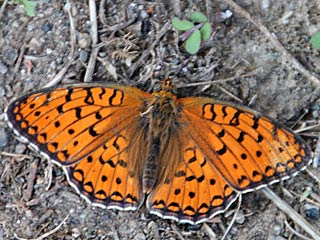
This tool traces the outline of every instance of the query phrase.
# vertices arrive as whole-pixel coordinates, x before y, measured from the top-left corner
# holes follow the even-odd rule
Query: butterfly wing
[[[68,177],[70,183],[84,198],[103,207],[123,209],[136,209],[143,200],[143,194],[140,188],[141,184],[140,179],[136,178],[128,168],[132,160],[128,155],[132,133],[139,131],[139,123],[141,108],[151,95],[135,88],[110,85],[105,86],[89,85],[74,85],[70,86],[44,89],[23,96],[13,101],[8,107],[6,111],[9,124],[20,138],[58,165],[62,165]]]
[[[166,219],[173,219],[182,223],[198,224],[226,210],[237,198],[237,194],[222,177],[213,165],[211,161],[202,153],[198,144],[187,132],[187,128],[181,128],[178,136],[172,136],[176,142],[178,142],[179,149],[183,154],[179,155],[184,159],[171,159],[171,161],[179,161],[177,169],[173,170],[174,174],[172,179],[167,179],[156,186],[147,199],[147,205],[150,210],[150,212]],[[171,154],[171,156],[178,156],[178,154]]]
[[[197,142],[200,150],[207,158],[207,159],[222,176],[234,189],[244,192],[249,191],[286,178],[305,168],[311,159],[311,153],[309,148],[301,138],[288,129],[279,125],[273,120],[259,113],[248,108],[222,102],[218,102],[208,98],[183,98],[178,100],[182,106],[182,122],[185,122],[190,137]]]

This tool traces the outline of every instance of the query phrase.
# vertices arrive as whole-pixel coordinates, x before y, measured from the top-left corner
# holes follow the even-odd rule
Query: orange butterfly
[[[184,223],[196,224],[226,210],[236,198],[238,193],[248,192],[287,178],[305,168],[311,157],[310,149],[301,138],[288,129],[279,125],[273,120],[253,110],[233,104],[202,97],[177,98],[172,92],[173,88],[171,80],[164,80],[160,91],[150,94],[133,87],[114,85],[83,84],[43,89],[23,96],[13,101],[6,110],[8,120],[15,133],[43,155],[64,169],[70,184],[87,200],[96,205],[111,209],[128,210],[136,210],[144,201],[144,197],[148,195],[146,202],[150,212],[166,219],[171,219]]]

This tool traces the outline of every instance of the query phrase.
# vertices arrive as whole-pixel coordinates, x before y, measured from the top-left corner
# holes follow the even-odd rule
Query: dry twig
[[[24,55],[25,50],[25,46],[24,44],[21,48],[19,56],[15,65],[14,72],[15,73],[17,73],[21,65],[22,60]]]
[[[232,98],[241,103],[242,104],[243,104],[243,100],[242,100],[230,92],[226,89],[221,86],[217,85],[218,88],[223,92],[228,95]]]
[[[318,168],[320,159],[320,135],[319,135],[316,145],[316,147],[313,160],[313,166],[314,168]]]
[[[8,0],[4,0],[4,1],[1,6],[0,11],[0,20],[1,20],[3,13],[8,2]]]
[[[172,225],[171,227],[174,232],[177,236],[177,239],[184,240],[184,238],[181,233],[177,230],[175,226]]]
[[[107,20],[105,14],[105,0],[101,0],[99,6],[99,18],[102,24],[105,25],[107,24]]]
[[[240,193],[237,194],[238,201],[238,205],[233,217],[231,221],[228,226],[228,227],[225,231],[224,236],[223,234],[222,240],[226,239],[226,238],[232,227],[236,219],[241,206],[242,200],[242,194]]]
[[[32,195],[34,184],[36,178],[37,170],[39,163],[39,159],[35,159],[31,164],[30,168],[30,172],[28,177],[27,188],[23,193],[23,200],[28,201],[30,200]]]
[[[94,71],[96,60],[98,53],[100,48],[97,46],[98,38],[97,22],[96,5],[95,0],[89,0],[90,23],[91,28],[90,33],[92,40],[92,50],[88,64],[88,65],[84,78],[84,82],[89,82],[93,79],[92,78]]]
[[[317,183],[318,184],[320,185],[320,179],[314,174],[312,170],[306,169],[307,174],[314,179]],[[316,170],[315,168],[314,170]]]
[[[100,33],[113,32],[115,32],[123,29],[127,27],[136,21],[136,17],[138,16],[134,16],[131,18],[126,22],[122,22],[118,24],[116,24],[112,26],[104,28],[100,31]]]
[[[306,237],[298,232],[290,226],[290,224],[286,221],[288,220],[285,220],[285,224],[288,229],[294,234],[300,238],[306,240],[311,240],[311,239]]]
[[[181,13],[182,13],[180,5],[180,1],[178,0],[171,0],[170,3],[172,7],[174,12],[174,16],[176,16],[181,17]]]
[[[7,152],[1,151],[3,152],[0,152],[1,155],[6,156],[17,158],[22,158],[23,160],[26,159],[31,160],[32,158],[31,156],[24,154],[9,153]]]
[[[307,131],[320,127],[320,124],[315,124],[317,125],[307,126],[309,127],[304,127],[300,129],[297,129],[293,132],[298,133],[299,133]]]
[[[210,240],[216,240],[217,238],[216,234],[214,232],[207,223],[203,223],[202,227],[208,235]]]

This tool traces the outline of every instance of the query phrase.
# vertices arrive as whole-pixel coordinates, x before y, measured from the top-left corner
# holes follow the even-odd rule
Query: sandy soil
[[[98,42],[101,46],[92,81],[113,82],[136,86],[150,92],[158,81],[168,76],[175,76],[179,96],[207,96],[234,102],[239,101],[230,95],[236,96],[242,103],[271,116],[287,126],[297,128],[315,125],[319,120],[319,83],[307,74],[320,74],[319,50],[312,49],[309,41],[312,34],[320,29],[320,2],[315,0],[289,1],[260,0],[243,0],[236,2],[255,18],[251,22],[231,6],[229,1],[141,1],[129,2],[125,0],[98,2]],[[14,235],[25,238],[36,238],[58,227],[48,239],[213,239],[214,233],[219,240],[232,219],[233,205],[227,212],[216,217],[206,225],[193,226],[181,225],[150,215],[144,205],[138,212],[119,212],[103,210],[89,205],[68,185],[62,170],[39,157],[16,139],[8,128],[1,113],[0,124],[0,146],[2,151],[0,165],[0,239],[15,239]],[[35,17],[28,17],[21,6],[10,2],[2,14],[0,24],[0,109],[2,114],[9,100],[30,90],[38,89],[49,83],[52,78],[71,62],[60,83],[82,82],[91,52],[89,7],[87,1],[73,1],[70,6],[76,40],[75,45],[71,42],[70,29],[70,20],[64,1],[45,0],[37,4]],[[286,226],[285,221],[300,234],[308,235],[291,220],[259,191],[243,195],[243,201],[239,215],[229,234],[229,239],[300,239]],[[298,212],[316,228],[320,229],[319,216],[319,184],[309,175],[304,172],[282,184],[276,184],[272,188]],[[215,33],[197,55],[189,56],[178,41],[179,33],[171,28],[170,21],[174,16],[185,17],[194,11],[200,11],[206,14],[214,25]],[[314,151],[320,128],[314,128],[301,134]],[[215,14],[230,9],[234,17],[223,23],[215,23]],[[259,29],[260,22],[281,42],[282,50]],[[305,192],[309,193],[308,198],[318,203],[309,203],[299,197]],[[212,85],[187,86],[192,83],[200,83],[204,81],[213,81]],[[299,61],[305,72],[298,69],[291,63],[295,60]],[[319,179],[319,170],[308,167]],[[142,22],[150,28],[141,31]],[[145,19],[148,10],[152,8],[152,14]],[[58,226],[67,217],[65,224]],[[232,78],[224,82],[214,82]]]

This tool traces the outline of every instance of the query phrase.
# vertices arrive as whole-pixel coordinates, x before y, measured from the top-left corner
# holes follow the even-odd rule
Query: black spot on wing
[[[84,102],[88,104],[88,105],[92,105],[94,104],[94,100],[92,95],[91,88],[87,88],[85,89],[87,93],[87,94],[84,100]]]
[[[70,87],[67,89],[68,91],[65,97],[66,102],[72,101],[71,100],[71,95],[73,91],[73,88]]]
[[[97,136],[98,134],[94,129],[94,125],[92,125],[91,127],[90,125],[88,132],[89,130],[89,134],[93,137]]]

